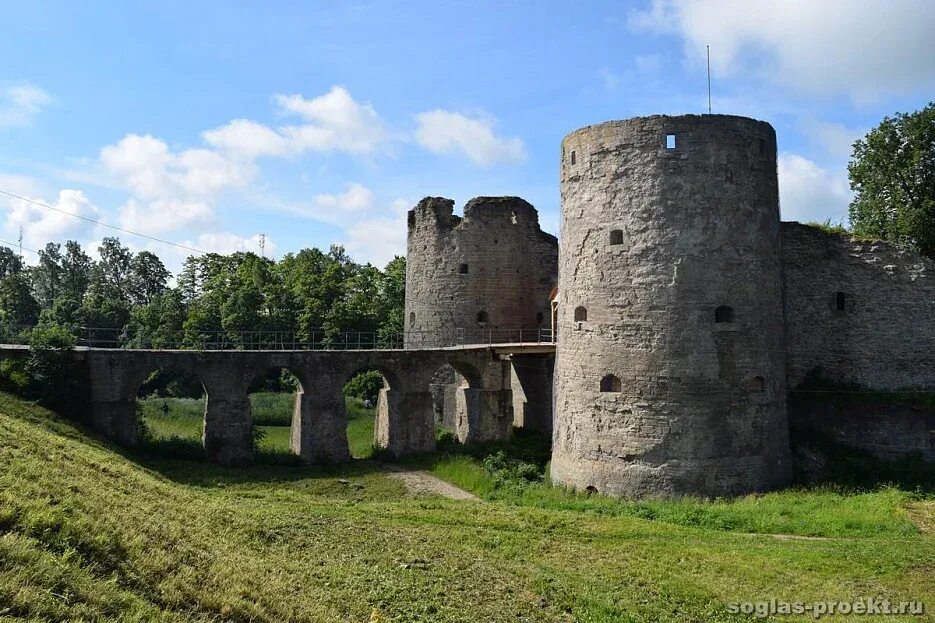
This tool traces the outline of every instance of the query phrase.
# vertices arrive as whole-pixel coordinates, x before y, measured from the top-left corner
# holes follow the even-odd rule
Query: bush
[[[197,376],[183,370],[169,369],[160,369],[153,372],[144,382],[139,391],[140,395],[144,397],[152,396],[188,398],[201,398],[204,394],[204,389],[201,381]]]
[[[83,383],[73,352],[76,342],[75,337],[64,327],[55,324],[35,327],[30,335],[30,352],[23,368],[27,379],[25,395],[55,410],[74,410],[87,401],[87,393],[88,383]]]
[[[376,370],[369,370],[355,374],[345,385],[343,391],[345,396],[358,398],[361,400],[369,400],[371,405],[375,405],[377,400],[380,389],[384,387],[384,380],[380,372]]]
[[[485,457],[482,462],[483,466],[492,476],[497,486],[507,486],[532,482],[540,482],[545,475],[536,464],[513,458],[508,457],[504,451],[500,450]]]

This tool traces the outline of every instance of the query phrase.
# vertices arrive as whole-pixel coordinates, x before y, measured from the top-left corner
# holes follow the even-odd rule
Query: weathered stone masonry
[[[935,389],[935,262],[883,242],[863,240],[831,233],[797,223],[782,223],[785,326],[789,390],[789,416],[794,435],[818,431],[843,444],[864,449],[886,459],[896,459],[913,452],[928,460],[935,460],[935,409],[882,404],[877,400],[861,402],[861,392],[875,390],[917,392]],[[841,393],[823,393],[841,387]]]
[[[452,200],[427,197],[409,212],[406,302],[406,350],[322,352],[79,351],[90,377],[95,429],[129,446],[137,441],[136,395],[145,378],[157,368],[181,368],[201,378],[207,394],[203,444],[210,459],[226,464],[248,463],[253,457],[248,387],[254,378],[273,367],[286,367],[300,380],[292,426],[292,449],[309,463],[347,460],[343,383],[359,369],[379,369],[387,381],[378,401],[374,441],[397,456],[435,449],[435,423],[447,426],[465,443],[507,438],[515,425],[553,432],[552,479],[558,484],[625,496],[728,495],[779,487],[791,479],[789,437],[814,431],[888,459],[915,453],[935,461],[935,410],[827,399],[821,392],[935,391],[935,262],[888,245],[779,221],[775,133],[768,123],[724,115],[646,117],[588,126],[564,138],[561,163],[562,245],[539,229],[536,209],[517,197],[480,197],[467,202],[463,217],[454,216]],[[551,329],[549,297],[558,280],[557,347],[508,345],[447,348],[455,344],[506,342]],[[0,356],[21,357],[26,351],[13,347],[0,351]]]
[[[789,481],[791,472],[786,414],[775,133],[768,124],[744,118],[710,115],[674,117],[653,116],[586,127],[567,136],[562,143],[561,186],[563,216],[559,268],[559,332],[555,369],[555,415],[551,469],[554,482],[616,495],[731,494],[777,487]]]
[[[462,218],[454,214],[454,201],[438,197],[426,197],[408,213],[407,269],[405,312],[407,349],[493,342],[551,340],[549,294],[556,285],[558,248],[556,237],[540,230],[536,208],[519,197],[477,197],[465,204]],[[461,395],[459,380],[443,374],[433,386],[437,423],[452,429],[461,442],[508,438],[513,424],[549,431],[551,424],[551,355],[519,355],[499,368],[489,368],[483,372],[493,378],[501,375],[504,384],[513,388],[513,402],[500,404],[504,418],[469,423],[464,404],[455,399]]]
[[[503,366],[502,354],[484,347],[462,350],[301,352],[243,351],[154,351],[105,349],[84,351],[91,381],[92,427],[123,445],[133,445],[138,441],[137,394],[142,382],[154,371],[161,368],[187,371],[201,379],[207,395],[203,442],[208,459],[224,464],[249,463],[253,458],[251,414],[247,391],[252,381],[270,368],[286,368],[298,378],[303,388],[297,394],[292,429],[292,449],[309,464],[349,460],[343,384],[360,369],[379,369],[388,384],[379,395],[374,441],[396,457],[435,449],[435,424],[430,386],[434,371],[450,364],[468,381],[458,397],[467,419],[464,425],[469,441],[483,436],[476,430],[486,431],[488,435],[506,436],[513,423],[506,408],[512,399],[509,385],[502,384],[500,375],[485,372]]]
[[[466,203],[463,218],[453,214],[454,201],[445,198],[427,197],[408,213],[407,267],[405,312],[407,348],[446,346],[461,343],[507,342],[522,329],[531,338],[540,328],[549,329],[549,292],[557,284],[557,239],[539,228],[538,215],[534,207],[518,197],[477,197]]]

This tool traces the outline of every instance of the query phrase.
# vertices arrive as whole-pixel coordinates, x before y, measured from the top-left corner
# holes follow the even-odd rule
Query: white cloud
[[[810,144],[820,149],[828,155],[843,162],[848,160],[852,154],[854,142],[866,135],[867,130],[850,128],[838,123],[809,120],[801,123],[801,127]]]
[[[347,184],[347,189],[344,193],[336,194],[319,194],[314,197],[313,201],[317,209],[328,210],[338,210],[344,212],[359,212],[367,209],[371,207],[373,203],[373,193],[363,185],[356,183]]]
[[[4,128],[26,126],[31,124],[35,118],[51,100],[49,94],[39,87],[28,83],[14,84],[0,89],[0,129]]]
[[[202,136],[207,143],[223,151],[248,159],[253,159],[264,156],[278,156],[286,154],[292,151],[293,147],[288,139],[272,129],[262,124],[246,119],[236,119],[221,127],[203,132]]]
[[[355,101],[344,87],[334,86],[327,93],[309,100],[298,94],[286,95],[279,94],[274,97],[281,114],[301,117],[306,123],[275,128],[247,119],[236,119],[223,126],[201,133],[205,142],[231,156],[251,160],[261,157],[281,156],[311,151],[325,152],[340,151],[357,155],[366,155],[375,152],[389,137],[381,119],[372,106]]]
[[[821,94],[847,93],[857,102],[869,101],[891,94],[919,89],[935,78],[935,36],[935,12],[928,0],[839,0],[835,2],[807,0],[653,0],[650,9],[633,13],[630,19],[631,26],[663,33],[675,33],[684,39],[686,56],[690,63],[700,67],[705,61],[705,45],[710,43],[712,70],[721,75],[743,74],[753,71],[764,77],[806,92]]]
[[[809,159],[795,153],[780,153],[778,159],[778,178],[782,219],[802,222],[815,221],[821,222],[830,219],[834,222],[846,222],[851,193],[846,179],[835,176]]]
[[[129,190],[133,194],[119,210],[119,219],[125,228],[148,234],[162,233],[180,229],[192,224],[209,222],[213,217],[213,204],[219,195],[232,190],[246,187],[255,176],[255,166],[250,162],[231,158],[209,149],[188,149],[174,153],[165,142],[150,135],[129,134],[115,144],[104,147],[100,153],[100,162],[104,170],[120,186]]]
[[[518,138],[504,138],[496,136],[493,130],[494,120],[487,118],[473,118],[462,114],[439,109],[417,114],[416,140],[424,148],[434,153],[450,155],[460,153],[479,165],[490,166],[500,163],[518,163],[525,160],[526,152],[522,140]]]
[[[120,224],[123,228],[153,235],[176,230],[193,225],[206,223],[211,221],[213,217],[213,210],[207,203],[194,201],[190,202],[178,200],[157,200],[142,204],[131,198],[126,204],[119,209]]]
[[[374,204],[374,194],[370,189],[360,183],[348,183],[342,193],[323,193],[314,195],[309,202],[302,204],[276,202],[279,209],[304,217],[343,227],[349,223],[356,222],[370,212]]]
[[[310,123],[304,125],[284,127],[281,132],[293,141],[298,148],[320,151],[339,150],[354,154],[367,154],[373,152],[388,136],[381,120],[371,105],[357,103],[347,90],[339,86],[333,86],[328,93],[309,100],[300,95],[277,95],[275,99],[282,112],[298,115]]]
[[[96,220],[99,212],[81,190],[65,189],[59,192],[55,201],[49,202],[37,197],[23,196],[34,201],[50,206],[56,210],[51,210],[31,202],[13,198],[9,199],[9,208],[5,225],[8,232],[16,232],[22,227],[25,247],[30,248],[44,247],[49,241],[58,241],[68,236],[72,236],[91,227],[87,222],[74,217],[77,215]]]
[[[150,135],[128,134],[116,144],[107,146],[101,150],[100,159],[106,171],[115,177],[138,197],[145,199],[161,199],[176,198],[179,194],[203,197],[211,197],[224,190],[245,186],[252,178],[255,170],[252,165],[227,158],[216,152],[204,149],[189,149],[173,154],[166,143]]]
[[[404,199],[397,199],[391,204],[390,216],[363,220],[346,228],[346,238],[343,244],[351,256],[358,262],[368,262],[382,268],[397,255],[405,255],[407,242],[407,230],[406,215],[411,203]]]
[[[260,245],[262,234],[255,234],[247,238],[230,232],[201,233],[195,241],[185,241],[184,245],[210,252],[228,254],[240,251],[248,251],[259,254]],[[267,235],[264,242],[265,257],[274,257],[277,247]]]

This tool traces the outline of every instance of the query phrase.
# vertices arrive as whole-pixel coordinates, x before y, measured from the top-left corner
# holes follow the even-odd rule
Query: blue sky
[[[845,171],[851,143],[885,115],[924,107],[935,92],[935,15],[926,1],[650,1],[642,2],[171,2],[56,2],[4,3],[0,18],[6,26],[0,49],[0,188],[83,216],[205,250],[258,249],[258,234],[266,234],[266,255],[278,256],[303,247],[343,243],[357,260],[382,264],[405,249],[405,210],[426,195],[448,196],[459,206],[475,195],[516,194],[536,205],[544,228],[556,233],[558,222],[558,156],[561,137],[582,125],[651,113],[702,113],[706,108],[704,45],[711,45],[714,112],[747,115],[771,121],[778,133],[782,214],[787,220],[844,220],[849,196]],[[23,201],[1,197],[0,239],[15,241],[22,226],[26,249],[72,238],[93,247],[109,230]],[[127,245],[155,250],[174,271],[186,254],[180,249],[122,234]]]

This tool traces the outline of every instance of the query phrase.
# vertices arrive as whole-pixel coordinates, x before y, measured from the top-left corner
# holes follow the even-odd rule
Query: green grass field
[[[177,454],[181,453],[194,458],[202,454],[200,443],[202,432],[205,404],[204,399],[150,397],[139,401],[142,420],[148,433],[147,443],[154,454],[169,446]],[[259,461],[285,461],[290,457],[290,430],[295,394],[286,393],[258,392],[251,394],[251,411],[255,426],[262,431],[258,444]],[[346,405],[348,417],[348,440],[352,456],[356,458],[369,458],[373,452],[373,433],[374,409],[365,409],[360,399],[348,398]]]
[[[0,393],[0,619],[41,621],[615,621],[751,621],[752,616],[728,613],[727,603],[775,599],[792,601],[849,600],[869,596],[926,602],[935,608],[935,503],[930,494],[891,488],[854,491],[825,487],[714,501],[626,502],[570,494],[539,481],[543,467],[540,441],[520,435],[515,442],[485,449],[463,449],[446,441],[440,454],[409,461],[481,494],[482,502],[460,502],[437,498],[413,498],[374,461],[358,461],[325,469],[263,462],[249,469],[220,469],[201,460],[156,457],[150,452],[129,452],[100,441],[42,409]],[[850,615],[821,619],[837,621],[862,620]],[[885,621],[924,620],[918,617],[884,617]]]

